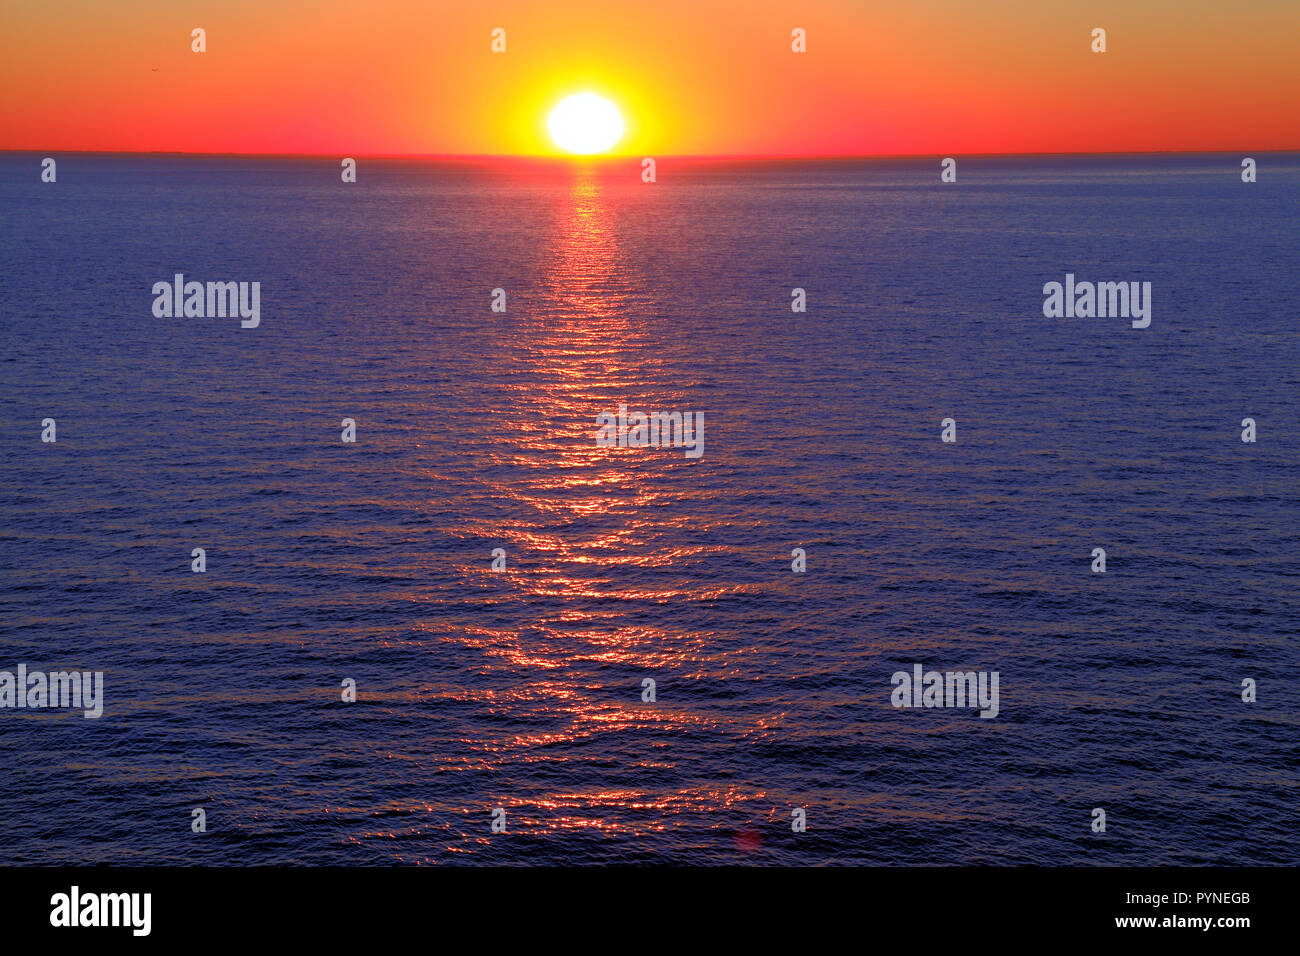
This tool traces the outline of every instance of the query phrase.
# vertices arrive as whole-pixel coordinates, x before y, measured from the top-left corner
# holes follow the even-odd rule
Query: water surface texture
[[[957,185],[941,185],[937,159],[818,163],[659,161],[657,184],[641,183],[639,160],[584,166],[538,162],[361,162],[356,185],[340,183],[338,161],[62,154],[55,185],[39,182],[39,155],[0,156],[0,668],[103,670],[105,715],[0,709],[0,862],[145,864],[764,863],[797,864],[1295,864],[1300,661],[1298,232],[1300,156],[1259,154],[1259,182],[1242,184],[1237,156],[963,158]],[[1001,713],[891,707],[891,675],[913,667],[999,672]],[[243,330],[237,318],[154,318],[152,286],[181,272],[189,279],[261,282],[261,326]],[[704,452],[596,447],[595,416],[618,407],[704,413]],[[1043,283],[1150,280],[1153,320],[1043,317]],[[192,548],[206,548],[207,573],[190,572]],[[806,808],[808,832],[791,832],[791,809]],[[193,808],[206,809],[208,833],[191,833]],[[1094,547],[1107,549],[1107,573],[1091,573]],[[357,421],[356,444],[339,441],[344,417]],[[1244,417],[1257,420],[1258,442],[1240,441]],[[44,418],[57,420],[57,444],[41,443]],[[793,288],[807,290],[807,313],[791,312]],[[792,549],[806,549],[807,573],[791,572]],[[1258,702],[1241,701],[1243,679],[1258,681]],[[492,289],[506,289],[507,312],[491,312]],[[506,810],[507,833],[490,832],[495,807]],[[959,441],[939,441],[949,416]]]

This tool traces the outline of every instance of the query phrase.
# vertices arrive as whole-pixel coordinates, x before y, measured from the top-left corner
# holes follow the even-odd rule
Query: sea
[[[1300,153],[957,156],[956,182],[942,182],[939,156],[846,160],[658,158],[652,183],[639,157],[586,162],[534,159],[357,159],[356,182],[343,182],[340,158],[55,153],[56,181],[42,182],[42,153],[0,153],[0,672],[102,671],[101,716],[66,707],[0,706],[0,863],[152,865],[1296,865],[1300,753]],[[1045,286],[1069,282],[1150,282],[1146,327],[1123,315],[1048,315]],[[702,451],[599,442],[599,421],[623,412],[699,415]],[[258,319],[178,313],[156,285],[190,281],[259,283]],[[895,681],[922,671],[997,674],[998,709],[923,705]]]

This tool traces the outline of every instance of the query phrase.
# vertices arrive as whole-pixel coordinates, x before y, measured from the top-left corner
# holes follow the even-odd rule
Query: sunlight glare
[[[550,116],[548,124],[552,138],[557,146],[569,152],[583,155],[604,152],[614,145],[624,133],[624,124],[617,108],[607,99],[590,92],[569,96],[557,105]]]

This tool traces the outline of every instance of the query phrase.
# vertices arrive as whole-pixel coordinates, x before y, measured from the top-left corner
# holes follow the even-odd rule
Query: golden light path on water
[[[485,738],[478,721],[471,734],[447,741],[445,761],[453,772],[489,778],[479,806],[505,808],[512,835],[601,830],[620,842],[673,828],[689,843],[750,848],[727,812],[758,800],[743,816],[752,821],[778,812],[762,791],[681,772],[674,740],[729,739],[724,748],[774,736],[785,713],[755,714],[738,701],[693,701],[679,693],[643,703],[641,678],[720,679],[735,675],[736,657],[754,653],[698,628],[672,626],[674,608],[751,588],[694,582],[672,568],[713,549],[683,544],[683,530],[698,520],[702,492],[681,452],[597,447],[594,415],[628,401],[635,407],[682,408],[684,399],[660,365],[661,331],[650,324],[654,300],[614,225],[619,201],[597,167],[576,166],[567,195],[558,203],[537,296],[509,314],[516,329],[496,417],[501,436],[486,469],[484,493],[513,516],[506,526],[467,512],[458,530],[468,541],[497,540],[509,556],[505,572],[491,572],[484,561],[467,562],[456,571],[492,590],[455,628],[432,622],[425,631],[434,654],[482,654],[481,680],[435,691],[451,703],[469,704],[506,727],[531,726]],[[478,853],[492,840],[485,813],[460,808],[463,827],[438,826],[443,852]],[[441,815],[409,804],[399,811],[432,821]],[[357,842],[411,832],[382,830],[356,835]],[[601,785],[613,763],[620,782]],[[535,623],[526,629],[511,624],[522,615]],[[495,613],[524,606],[527,614]]]
[[[480,635],[524,682],[505,706],[541,707],[562,713],[564,730],[519,734],[499,742],[484,755],[498,764],[513,764],[522,776],[547,780],[557,760],[578,767],[586,758],[575,744],[592,739],[597,754],[619,752],[650,782],[672,769],[671,747],[639,744],[719,723],[718,714],[660,700],[653,706],[642,703],[635,682],[617,697],[573,679],[574,668],[592,677],[601,664],[628,665],[649,676],[662,675],[666,667],[708,666],[707,637],[653,625],[628,627],[629,611],[639,606],[691,601],[700,596],[686,587],[646,587],[621,569],[631,566],[666,566],[683,556],[672,544],[675,527],[691,521],[690,490],[677,487],[689,473],[682,469],[677,480],[663,480],[664,458],[651,463],[630,450],[595,446],[594,414],[641,395],[657,395],[660,408],[681,405],[656,376],[656,330],[644,326],[648,313],[627,252],[620,244],[598,170],[576,166],[567,209],[560,210],[547,269],[543,303],[519,342],[517,383],[512,386],[514,417],[505,425],[517,435],[518,452],[504,463],[503,474],[530,476],[522,481],[507,478],[499,489],[536,515],[511,529],[511,549],[533,554],[528,569],[511,571],[525,595],[562,602],[553,619],[540,618],[536,632],[520,634],[505,628]],[[547,795],[526,796],[505,787],[494,799],[524,825],[557,831],[618,828],[630,811],[642,811],[651,830],[668,829],[682,810],[708,812],[743,799],[731,786],[707,786],[665,792],[661,787],[597,788],[572,783]],[[656,736],[642,733],[655,724]]]

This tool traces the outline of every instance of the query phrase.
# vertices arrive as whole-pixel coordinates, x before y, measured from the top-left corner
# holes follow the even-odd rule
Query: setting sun
[[[592,93],[582,93],[568,97],[558,104],[549,116],[548,128],[557,147],[576,154],[593,154],[607,151],[619,140],[625,129],[621,115],[612,102]]]

